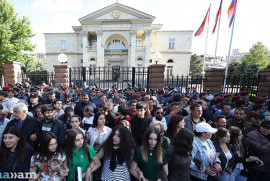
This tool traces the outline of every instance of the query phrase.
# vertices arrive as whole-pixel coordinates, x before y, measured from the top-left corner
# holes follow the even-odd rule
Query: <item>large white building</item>
[[[155,52],[159,52],[163,57],[157,64],[166,64],[165,74],[170,75],[185,74],[189,73],[191,50],[193,31],[167,31],[161,30],[162,24],[152,24],[156,17],[119,3],[115,3],[78,19],[82,26],[72,26],[74,32],[70,33],[45,33],[46,57],[48,71],[53,71],[53,65],[60,64],[57,57],[61,53],[67,54],[68,60],[67,65],[74,67],[90,67],[117,66],[140,67],[145,67],[156,63],[151,59]]]

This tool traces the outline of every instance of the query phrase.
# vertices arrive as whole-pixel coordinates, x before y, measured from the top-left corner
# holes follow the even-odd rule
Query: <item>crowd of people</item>
[[[249,99],[249,92],[243,91],[236,95],[219,93],[212,95],[209,89],[198,94],[195,87],[190,91],[183,93],[174,87],[166,87],[155,91],[131,87],[121,90],[115,88],[103,90],[95,85],[87,86],[85,81],[80,89],[72,84],[68,87],[49,87],[44,82],[38,86],[31,85],[27,80],[23,85],[19,84],[6,86],[0,91],[0,173],[34,173],[35,177],[30,179],[31,181],[38,180],[56,181],[65,180],[72,181],[76,180],[113,181],[128,181],[132,180],[147,181],[199,181],[203,180],[220,181],[268,181],[270,177],[270,101],[265,97],[256,97],[252,103]],[[26,180],[21,177],[16,180]]]

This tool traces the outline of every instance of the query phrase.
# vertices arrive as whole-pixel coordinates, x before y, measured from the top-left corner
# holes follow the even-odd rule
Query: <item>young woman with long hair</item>
[[[166,131],[164,135],[170,139],[173,139],[180,129],[184,128],[185,127],[185,123],[184,118],[180,115],[176,114],[172,116],[169,120],[168,126]]]
[[[153,180],[160,180],[159,178],[159,174],[162,168],[166,174],[167,176],[168,174],[168,166],[166,157],[166,153],[161,147],[161,136],[160,132],[157,128],[153,127],[149,127],[144,134],[143,143],[142,147],[139,148],[135,150],[133,160],[131,164],[130,173],[135,177],[141,181],[142,178],[144,181]]]
[[[32,156],[30,166],[30,172],[33,172],[37,174],[37,179],[31,179],[34,180],[39,180],[45,177],[45,176],[49,176],[50,180],[53,181],[58,181],[65,180],[65,178],[68,174],[68,170],[67,163],[66,154],[64,153],[59,145],[58,139],[55,135],[55,134],[51,132],[48,132],[43,134],[42,138],[38,152],[34,155]]]
[[[97,154],[99,158],[104,160],[104,164],[102,170],[101,177],[103,181],[110,180],[125,181],[129,181],[130,179],[129,169],[132,161],[133,151],[136,147],[135,143],[129,130],[124,126],[116,126],[112,131],[110,135],[103,145],[101,149]]]
[[[233,147],[230,143],[230,131],[225,128],[221,127],[217,129],[216,136],[217,140],[213,141],[213,143],[215,147],[217,153],[219,153],[219,157],[222,170],[222,173],[218,174],[218,180],[221,181],[229,181],[230,179],[230,175],[235,167],[236,163],[234,158],[237,153],[235,152]]]
[[[75,174],[77,170],[77,167],[81,167],[82,174],[83,180],[84,180],[88,181],[93,179],[90,178],[93,178],[91,174],[93,172],[98,168],[101,166],[100,161],[95,152],[92,146],[87,147],[84,134],[82,132],[79,128],[72,128],[67,131],[66,148],[66,153],[68,164],[69,170],[69,174],[67,180],[69,181],[73,181],[75,177]],[[90,162],[94,162],[92,163],[90,165]]]
[[[241,129],[235,126],[232,126],[227,129],[231,132],[230,138],[230,142],[234,147],[235,151],[237,152],[237,156],[235,158],[236,166],[230,176],[230,181],[246,181],[247,179],[247,177],[250,171],[248,162],[251,162],[256,161],[259,163],[263,162],[259,159],[260,158],[254,156],[250,156],[249,150],[249,146],[248,145],[243,138],[243,135]]]
[[[98,113],[95,113],[93,122],[93,126],[89,128],[88,132],[89,144],[94,148],[95,152],[99,152],[98,151],[105,141],[110,134],[112,129],[106,126],[105,125],[106,121],[105,116],[105,114],[101,112],[96,112]]]
[[[17,172],[15,173],[21,172],[26,173],[24,172],[29,172],[29,169],[31,157],[34,153],[34,149],[26,144],[25,138],[21,130],[16,126],[12,126],[10,127],[6,127],[3,133],[1,144],[0,157],[0,173],[9,172]]]
[[[192,131],[188,129],[184,128],[177,133],[170,146],[168,147],[167,152],[167,158],[169,170],[168,180],[173,181],[190,181],[189,169],[191,161],[191,157],[192,145],[194,137],[194,135]]]

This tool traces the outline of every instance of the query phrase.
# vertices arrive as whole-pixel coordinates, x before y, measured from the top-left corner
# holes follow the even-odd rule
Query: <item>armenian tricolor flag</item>
[[[217,13],[214,27],[212,33],[213,35],[215,32],[215,30],[219,19],[221,15],[222,4],[223,0],[221,0],[218,12]]]
[[[207,20],[207,18],[209,22],[210,14],[210,6],[212,5],[210,5],[205,17],[201,25],[197,31],[194,36],[200,36],[202,33],[204,29],[205,24]]]
[[[230,21],[229,26],[230,28],[234,19],[235,13],[237,2],[237,0],[232,0],[232,1],[229,7],[228,11],[229,23]]]

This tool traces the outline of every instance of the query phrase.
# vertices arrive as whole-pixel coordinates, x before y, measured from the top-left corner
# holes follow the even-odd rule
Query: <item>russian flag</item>
[[[201,25],[197,31],[194,36],[200,36],[202,33],[204,29],[205,24],[207,20],[207,18],[209,22],[210,14],[210,6],[212,5],[210,5],[205,17]]]
[[[217,13],[214,27],[212,33],[213,35],[215,32],[216,27],[217,25],[219,17],[220,19],[221,14],[222,4],[223,0],[221,0],[218,12]]]
[[[234,19],[235,12],[237,3],[237,0],[232,0],[232,1],[229,7],[228,11],[229,23],[230,21],[229,25],[229,29],[230,28]]]

